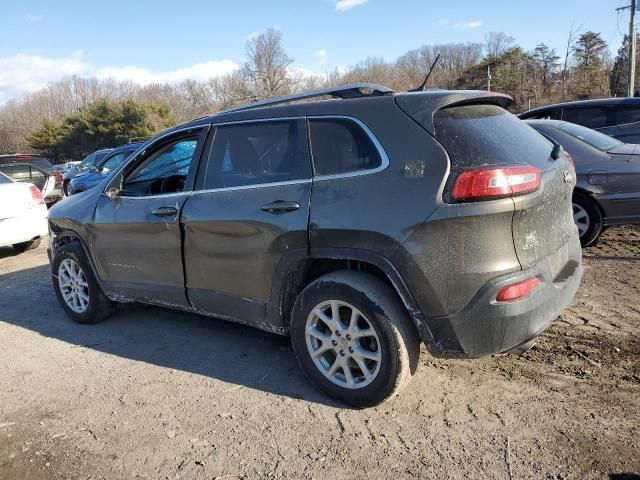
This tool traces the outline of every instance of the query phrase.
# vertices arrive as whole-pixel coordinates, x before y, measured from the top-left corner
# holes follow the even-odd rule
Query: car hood
[[[640,145],[636,144],[621,144],[607,151],[611,154],[622,155],[629,155],[640,154]]]

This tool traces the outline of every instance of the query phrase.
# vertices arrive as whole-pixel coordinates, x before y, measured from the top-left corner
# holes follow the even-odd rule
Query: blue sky
[[[0,103],[69,74],[130,79],[142,83],[153,81],[178,81],[186,77],[203,78],[228,71],[243,60],[246,40],[253,34],[274,26],[282,32],[286,50],[295,60],[295,68],[321,73],[343,65],[353,64],[369,56],[383,57],[390,60],[419,45],[461,41],[482,41],[488,31],[502,31],[515,37],[518,43],[529,50],[542,41],[561,51],[571,24],[602,33],[612,50],[616,50],[621,40],[620,30],[626,31],[628,13],[617,15],[614,9],[629,2],[622,0],[581,0],[491,1],[344,0],[218,1],[210,0],[170,1],[133,0],[87,1],[2,0],[1,15],[3,22],[0,46]]]

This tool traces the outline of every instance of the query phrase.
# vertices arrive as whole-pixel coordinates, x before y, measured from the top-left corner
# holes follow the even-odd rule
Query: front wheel
[[[581,246],[586,247],[595,244],[603,230],[603,217],[599,208],[593,200],[586,195],[576,192],[573,196],[572,202],[574,221],[578,229]]]
[[[329,396],[358,408],[370,407],[378,404],[400,391],[417,368],[419,353],[419,339],[415,328],[394,291],[383,281],[365,273],[353,271],[341,271],[328,274],[314,281],[301,292],[294,307],[291,322],[291,339],[296,356],[304,372],[314,385]]]
[[[81,245],[77,242],[71,242],[61,246],[52,263],[52,279],[55,292],[61,305],[69,317],[77,323],[86,324],[97,323],[110,315],[113,310],[113,304],[103,293],[95,277],[90,264]]]

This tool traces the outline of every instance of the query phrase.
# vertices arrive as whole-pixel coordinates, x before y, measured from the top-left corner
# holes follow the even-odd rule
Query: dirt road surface
[[[500,356],[478,360],[435,360],[423,351],[419,372],[401,395],[378,407],[360,411],[346,409],[314,390],[301,374],[287,339],[217,320],[142,306],[121,307],[111,319],[94,326],[78,326],[66,318],[52,291],[45,247],[19,255],[8,249],[0,249],[0,479],[121,479],[349,478],[616,479],[633,478],[640,470],[640,228],[618,228],[607,231],[598,246],[585,250],[585,278],[573,304],[540,339],[535,349],[520,357]]]

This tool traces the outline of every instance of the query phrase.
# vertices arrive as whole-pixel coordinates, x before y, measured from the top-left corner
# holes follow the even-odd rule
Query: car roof
[[[214,123],[216,124],[289,117],[323,115],[355,115],[368,110],[375,112],[381,103],[390,102],[396,102],[401,98],[412,98],[420,103],[420,110],[436,110],[456,104],[477,103],[485,102],[495,104],[505,108],[511,104],[513,100],[510,96],[501,93],[478,90],[455,90],[433,89],[416,92],[394,92],[385,87],[368,84],[357,84],[338,87],[344,90],[350,87],[357,88],[379,87],[383,93],[367,95],[341,97],[337,99],[307,100],[315,97],[307,92],[300,94],[300,98],[305,102],[298,101],[296,96],[281,97],[264,102],[258,102],[226,110],[192,120],[166,130],[153,137],[150,141],[173,132]],[[331,89],[325,89],[317,92],[327,92]],[[324,98],[332,95],[324,93]]]
[[[531,109],[522,113],[521,115],[528,115],[553,109],[562,108],[592,107],[612,105],[627,105],[640,106],[640,97],[619,97],[617,98],[609,98],[572,101],[557,103]]]

